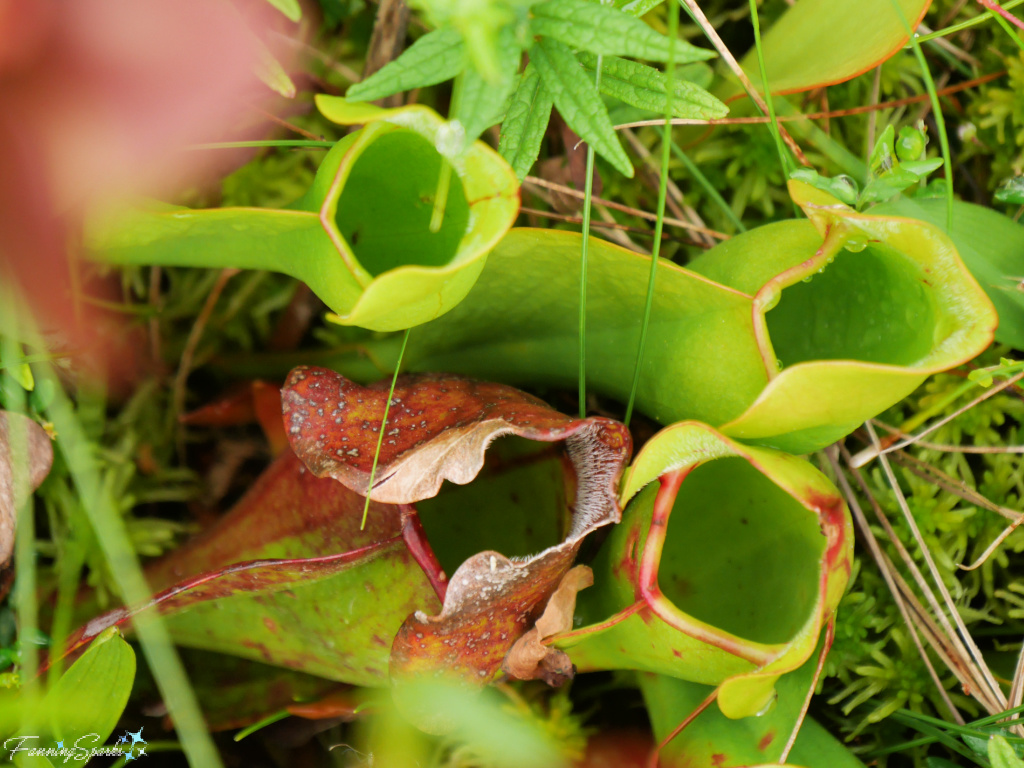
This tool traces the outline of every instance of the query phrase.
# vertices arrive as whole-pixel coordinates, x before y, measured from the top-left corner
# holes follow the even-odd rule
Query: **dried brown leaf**
[[[555,634],[572,629],[577,594],[580,590],[593,585],[593,572],[588,566],[579,565],[567,572],[550,598],[543,613],[534,626],[515,643],[502,663],[502,670],[512,677],[525,680],[542,679],[550,685],[561,685],[573,676],[573,668],[570,659],[564,652],[544,645],[542,641]]]

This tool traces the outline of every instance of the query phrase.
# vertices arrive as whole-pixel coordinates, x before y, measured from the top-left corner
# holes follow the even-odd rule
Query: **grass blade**
[[[652,250],[650,270],[641,331],[630,394],[624,418],[624,424],[629,425],[634,406],[642,369],[648,329],[653,305],[656,277],[663,231],[672,140],[672,128],[671,124],[674,87],[666,87],[665,122],[662,137],[662,152],[655,232]],[[671,5],[668,22],[669,37],[674,42],[678,34],[679,9]],[[675,61],[673,55],[673,46],[670,47],[665,76],[669,86],[673,83]]]

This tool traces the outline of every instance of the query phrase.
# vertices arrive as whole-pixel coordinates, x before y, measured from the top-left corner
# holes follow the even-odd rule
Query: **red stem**
[[[442,604],[444,603],[448,583],[448,579],[431,547],[418,515],[416,508],[412,505],[401,505],[402,525],[402,538],[414,559],[423,571]]]

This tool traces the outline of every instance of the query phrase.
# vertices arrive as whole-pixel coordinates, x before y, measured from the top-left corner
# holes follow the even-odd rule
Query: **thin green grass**
[[[588,264],[588,255],[592,206],[592,194],[595,154],[593,146],[588,143],[586,159],[584,201],[582,219],[581,265],[579,299],[579,324],[579,351],[578,392],[580,418],[586,418],[586,315]],[[599,91],[600,87],[603,56],[597,55],[595,81],[595,89]]]
[[[702,188],[709,197],[722,211],[726,217],[739,232],[745,232],[747,228],[714,186],[698,167],[674,141],[671,141],[671,151],[684,166],[689,174]]]
[[[980,15],[973,18],[947,27],[941,30],[936,31],[917,37],[915,42],[922,43],[941,37],[945,37],[984,23],[988,20],[985,15]],[[1011,0],[1002,4],[1003,10],[1009,10],[1022,4],[1024,0]],[[913,44],[913,38],[912,41],[908,42],[906,47],[910,48]]]
[[[767,70],[764,58],[756,0],[749,0],[751,20],[753,27],[756,53],[759,65],[760,76],[766,103],[769,113],[771,131],[776,147],[784,179],[788,177],[791,167],[791,161],[787,154],[781,138],[774,105],[774,100],[769,90]]]
[[[1024,41],[1021,37],[1019,32],[1015,31],[1008,21],[1003,16],[993,9],[986,7],[987,14],[994,19],[1021,50],[1024,51]]]
[[[124,602],[128,606],[142,604],[152,596],[122,521],[96,470],[91,445],[78,422],[73,405],[61,388],[54,372],[48,366],[43,368],[44,376],[52,381],[56,395],[46,414],[58,433],[57,445],[63,455],[82,504]],[[208,732],[193,690],[161,616],[145,612],[135,619],[134,625],[142,648],[181,740],[182,748],[192,765],[217,768],[223,764]]]
[[[651,316],[664,222],[670,159],[672,146],[672,105],[674,85],[675,43],[678,36],[679,16],[678,9],[672,5],[668,16],[668,36],[671,41],[666,68],[666,98],[665,121],[662,134],[662,152],[657,209],[657,214],[648,283],[642,324],[630,394],[624,418],[625,425],[629,426],[639,385],[645,351],[647,334]]]
[[[385,406],[383,418],[379,432],[378,439],[365,496],[364,508],[361,521],[360,530],[364,529],[366,524],[371,494],[373,487],[379,458],[393,394],[402,364],[411,329],[406,329],[399,352]]]
[[[21,661],[22,692],[28,701],[27,711],[33,710],[31,703],[41,694],[38,683],[38,650],[33,639],[38,635],[39,619],[36,593],[37,589],[35,530],[33,509],[27,461],[19,461],[18,457],[27,456],[28,437],[23,424],[15,420],[8,420],[8,456],[11,472],[13,498],[15,503],[16,535],[14,545],[16,576],[12,597],[18,619]],[[15,335],[0,337],[0,360],[8,367],[19,366],[22,361],[21,346],[14,339],[18,334],[19,302],[7,290],[0,294],[4,308],[3,327],[14,329]],[[27,409],[26,393],[11,377],[2,377],[0,381],[9,411],[23,415]]]

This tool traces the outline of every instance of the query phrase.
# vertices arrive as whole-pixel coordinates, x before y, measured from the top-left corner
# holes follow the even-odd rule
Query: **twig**
[[[255,111],[270,120],[282,126],[311,140],[317,141],[323,138],[312,133],[301,127],[262,109],[256,109]]]
[[[160,331],[159,312],[162,305],[162,300],[160,294],[160,287],[162,272],[161,266],[155,266],[150,269],[148,297],[148,302],[153,309],[153,314],[149,321],[150,352],[154,364],[159,371],[162,355],[162,341]]]
[[[1024,522],[1024,514],[1021,514],[1017,519],[1004,529],[975,562],[968,566],[958,564],[958,568],[967,571],[973,570],[981,566],[991,555],[1020,524]]]
[[[405,0],[380,0],[365,62],[363,77],[365,79],[395,59],[403,50],[408,24],[410,12]],[[402,105],[402,93],[396,93],[374,102],[383,107],[396,107]]]
[[[887,565],[887,561],[850,485],[845,473],[839,464],[834,447],[825,452],[853,515],[857,527],[890,590],[898,609],[908,628],[912,639],[927,670],[949,711],[952,718],[960,724],[965,722],[950,698],[921,641],[901,593],[894,579],[892,570]],[[851,457],[844,447],[840,443],[839,448],[848,466]]]
[[[873,440],[873,446],[857,454],[854,458],[854,465],[859,468],[874,458],[899,450],[915,443],[921,438],[953,420],[985,400],[1014,385],[1024,377],[1024,371],[997,385],[993,386],[970,402],[947,416],[940,419],[909,438],[883,448],[877,439]],[[874,434],[874,432],[869,422],[864,425]]]
[[[968,486],[963,480],[953,477],[936,467],[903,451],[893,454],[893,460],[898,464],[924,480],[972,504],[996,513],[1012,521],[1020,515],[1020,511],[996,504]]]
[[[704,226],[704,222],[700,220],[699,216],[693,208],[685,204],[683,193],[675,182],[669,177],[667,181],[668,196],[667,203],[677,218],[690,220],[694,224],[698,226]],[[648,149],[638,139],[633,131],[627,129],[623,132],[627,140],[643,161],[653,175],[655,190],[660,179],[660,168],[657,162]],[[700,244],[707,248],[715,244],[713,240],[709,235],[699,235]]]
[[[738,62],[721,39],[712,25],[694,0],[680,0],[689,10],[691,14],[727,65],[738,78],[749,96],[759,108],[764,116],[769,114],[769,109],[765,100],[755,88]],[[809,166],[810,164],[799,146],[788,132],[783,127],[778,128],[781,137],[802,165]],[[767,83],[764,83],[765,88],[767,91]],[[672,123],[677,124],[674,119]]]
[[[942,452],[970,454],[1017,454],[1024,453],[1024,446],[960,446],[948,444],[939,444],[918,439],[913,442],[918,447]],[[913,438],[913,435],[877,419],[872,419],[870,422],[890,433],[902,438]]]
[[[556,191],[580,199],[584,198],[583,193],[565,185],[532,176],[526,176],[525,183]],[[658,218],[654,214],[600,198],[592,196],[592,202],[596,205],[602,205],[614,210],[633,215],[646,220],[654,221]],[[673,226],[695,232],[706,234],[717,239],[724,240],[729,239],[729,235],[703,227],[697,226],[681,220],[668,217],[664,217],[664,222]]]
[[[581,220],[579,216],[574,216],[522,206],[519,212],[546,218],[550,218],[568,223],[579,224]],[[641,228],[620,224],[614,221],[608,222],[592,222],[591,226],[611,229],[623,232],[629,232],[643,237],[652,238],[653,232]],[[705,244],[695,241],[663,234],[663,239],[694,246],[702,246]]]
[[[356,71],[316,48],[301,40],[277,33],[271,33],[271,37],[287,44],[294,49],[315,58],[327,67],[339,74],[351,83],[359,82],[361,76]]]
[[[646,255],[650,255],[650,251],[636,244],[627,233],[627,229],[618,229],[625,226],[619,224],[606,207],[598,206],[597,213],[602,222],[592,222],[592,226],[609,226],[608,237],[627,248]],[[674,241],[695,244],[695,241],[687,241],[662,234],[663,239],[667,238]],[[648,236],[653,237],[653,231]],[[644,232],[650,232],[647,230],[640,230]]]
[[[898,107],[929,100],[928,94],[921,94],[913,96],[869,105],[832,111],[790,115],[777,115],[776,120],[780,122],[803,120],[814,120],[853,116],[866,113],[873,113],[880,110]],[[727,125],[764,124],[770,122],[770,118],[764,116],[708,119],[675,118],[671,121],[673,125]],[[990,82],[1007,74],[1007,70],[1003,70],[937,90],[938,96],[945,96]],[[631,128],[664,125],[664,120],[644,120],[613,126],[617,130]]]
[[[989,688],[992,698],[1005,709],[1006,699],[964,623],[940,574],[930,551],[927,546],[885,454],[881,453],[879,457],[883,470],[892,489],[905,520],[914,538],[927,565],[937,589],[944,601],[952,619],[956,625],[962,639],[982,674],[982,678]],[[878,445],[878,438],[870,423],[864,423],[874,445]],[[945,617],[941,611],[936,611],[940,619],[945,624]]]

